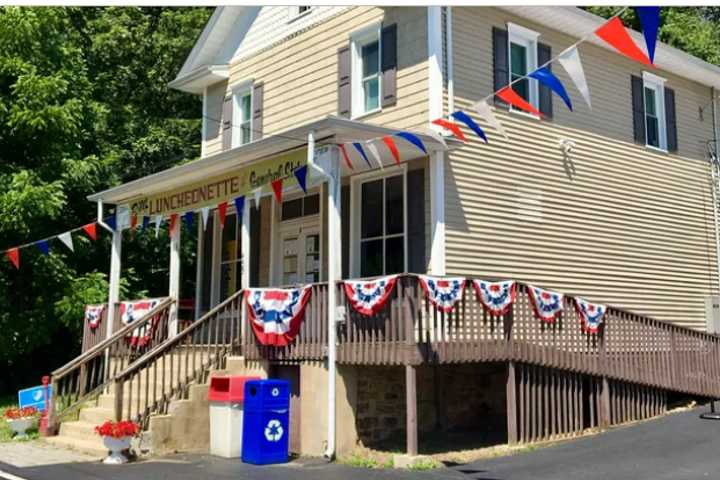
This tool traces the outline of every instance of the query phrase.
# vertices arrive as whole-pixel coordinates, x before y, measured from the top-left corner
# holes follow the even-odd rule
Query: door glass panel
[[[299,238],[295,236],[285,238],[283,242],[283,274],[282,285],[298,284],[298,255],[299,253],[298,248]]]
[[[320,278],[320,238],[319,234],[313,234],[305,236],[305,266],[304,264],[305,280],[306,283],[312,283],[319,282]]]
[[[396,176],[386,179],[386,193],[385,191],[386,203],[385,213],[386,219],[386,235],[398,234],[403,232],[404,217],[403,212],[403,176]]]
[[[383,233],[382,216],[383,208],[383,180],[376,180],[378,181],[367,182],[362,185],[361,203],[362,207],[361,220],[361,238],[369,238],[381,236]]]
[[[201,253],[203,257],[202,267],[202,273],[201,298],[200,309],[201,313],[206,312],[210,309],[211,295],[211,290],[213,271],[213,215],[209,215],[207,227],[203,233],[203,248]],[[199,219],[200,223],[203,220]]]
[[[404,238],[401,236],[397,237],[391,237],[386,240],[385,256],[386,274],[400,273],[404,271]]]
[[[383,239],[379,239],[375,240],[361,242],[361,276],[364,277],[374,276],[383,274]]]
[[[222,238],[221,249],[220,293],[220,301],[224,300],[236,292],[239,287],[240,281],[240,266],[241,252],[237,226],[236,214],[228,214],[225,224],[221,231]]]

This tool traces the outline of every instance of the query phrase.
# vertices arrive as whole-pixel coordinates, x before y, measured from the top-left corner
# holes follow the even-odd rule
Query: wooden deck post
[[[508,444],[512,445],[517,444],[518,440],[517,429],[517,408],[516,383],[515,362],[511,361],[508,364],[508,368],[506,388],[507,427],[508,439]]]
[[[418,454],[417,410],[417,390],[416,367],[412,365],[405,365],[406,379],[406,438],[407,454],[413,456]]]
[[[599,423],[600,428],[606,428],[610,426],[611,418],[610,399],[609,382],[606,376],[602,376],[602,388],[600,396]]]

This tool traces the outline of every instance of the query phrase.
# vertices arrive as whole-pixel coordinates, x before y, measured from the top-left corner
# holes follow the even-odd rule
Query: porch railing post
[[[516,444],[518,440],[517,431],[517,410],[516,387],[516,382],[515,361],[509,361],[507,374],[506,395],[507,420],[508,438],[508,444],[512,445]]]

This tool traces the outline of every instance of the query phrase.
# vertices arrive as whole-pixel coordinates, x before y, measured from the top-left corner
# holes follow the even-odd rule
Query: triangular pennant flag
[[[278,203],[278,204],[282,204],[282,182],[283,182],[282,178],[272,181],[271,186],[273,190],[275,198]]]
[[[481,100],[472,105],[473,107],[480,117],[482,118],[495,129],[502,134],[505,138],[509,138],[509,137],[505,129],[495,115],[491,107],[486,100]]]
[[[257,188],[254,192],[255,208],[258,209],[260,208],[262,192],[261,188]]]
[[[82,227],[82,228],[89,237],[94,241],[97,239],[96,223],[94,221],[93,223],[87,224]]]
[[[9,260],[15,267],[15,268],[19,270],[20,264],[20,257],[19,248],[15,247],[7,250],[6,255]]]
[[[353,145],[355,148],[360,154],[370,168],[372,168],[372,166],[361,144],[357,142],[354,142]]]
[[[535,115],[542,117],[542,113],[526,101],[519,95],[509,86],[507,86],[497,92],[496,96],[502,100],[520,109]]]
[[[155,237],[158,238],[160,229],[163,219],[162,215],[156,215],[155,218]]]
[[[49,255],[49,244],[48,240],[42,240],[35,243],[35,244],[40,251],[45,255]]]
[[[586,102],[589,108],[591,108],[590,92],[587,83],[582,65],[577,47],[572,47],[558,55],[558,61],[566,71],[578,90],[581,94]]]
[[[634,7],[636,13],[639,18],[646,44],[647,52],[650,62],[654,64],[654,58],[660,19],[660,7]]]
[[[150,222],[150,217],[148,216],[143,216],[142,225],[142,231],[145,232],[146,232],[149,226]]]
[[[647,55],[635,44],[619,17],[614,17],[595,31],[596,35],[602,39],[622,54],[645,65],[652,66],[651,62]]]
[[[423,133],[429,136],[438,143],[442,145],[444,149],[447,149],[447,144],[444,137],[438,133],[438,132],[433,129],[429,128],[424,128]]]
[[[137,214],[133,213],[132,215],[131,213],[130,223],[130,227],[131,229],[135,229],[138,223],[138,218]]]
[[[194,211],[188,211],[183,215],[185,223],[188,229],[188,231],[192,231],[194,215]]]
[[[236,211],[238,222],[242,222],[243,217],[244,213],[245,203],[245,196],[239,196],[241,197],[236,197],[234,201]],[[306,169],[308,167],[302,167]],[[303,190],[305,191],[304,187]]]
[[[223,202],[219,204],[218,203],[217,209],[221,228],[224,228],[226,217],[226,215],[228,204],[227,202]]]
[[[434,120],[431,123],[439,126],[452,132],[453,135],[464,142],[468,141],[460,128],[458,124],[446,120],[441,118]]]
[[[571,112],[573,110],[571,101],[564,87],[558,78],[546,67],[542,67],[530,73],[528,76],[537,80],[549,88],[559,96],[561,97]]]
[[[169,228],[169,230],[168,230],[171,235],[174,234],[174,233],[177,226],[178,213],[174,213],[170,215]]]
[[[366,146],[370,152],[376,162],[379,166],[381,170],[385,168],[384,167],[378,150],[376,146],[370,142],[367,142]]]
[[[106,223],[111,229],[111,230],[116,231],[117,229],[117,218],[115,214],[113,214],[107,218]]]
[[[305,194],[307,194],[306,179],[307,181],[307,164],[294,171],[294,175],[297,180],[298,184]]]
[[[74,247],[71,233],[69,232],[65,232],[65,233],[60,234],[56,237],[71,251],[74,251]]]
[[[463,111],[457,111],[451,114],[454,119],[463,123],[469,128],[477,134],[487,145],[488,141],[485,134],[485,133],[473,119]]]
[[[392,155],[395,160],[396,164],[400,165],[400,157],[399,152],[392,137],[390,136],[386,136],[382,138],[382,139],[385,144],[388,148]]]
[[[404,139],[415,146],[421,150],[427,155],[427,150],[423,143],[419,137],[409,132],[402,131],[394,134]]]
[[[209,220],[210,207],[204,207],[201,209],[201,213],[203,225],[203,230],[205,231],[207,230],[208,218]]]
[[[339,144],[338,146],[340,150],[344,160],[347,166],[350,170],[354,169],[351,161],[344,144]]]

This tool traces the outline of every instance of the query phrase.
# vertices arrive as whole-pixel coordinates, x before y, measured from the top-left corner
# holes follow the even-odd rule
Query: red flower
[[[7,419],[14,420],[24,418],[33,417],[38,414],[38,410],[34,407],[23,407],[25,408],[9,407],[4,412],[4,417]]]
[[[105,437],[120,438],[137,436],[140,432],[140,425],[131,421],[122,421],[116,422],[108,421],[103,424],[95,427],[95,430],[98,435]]]

